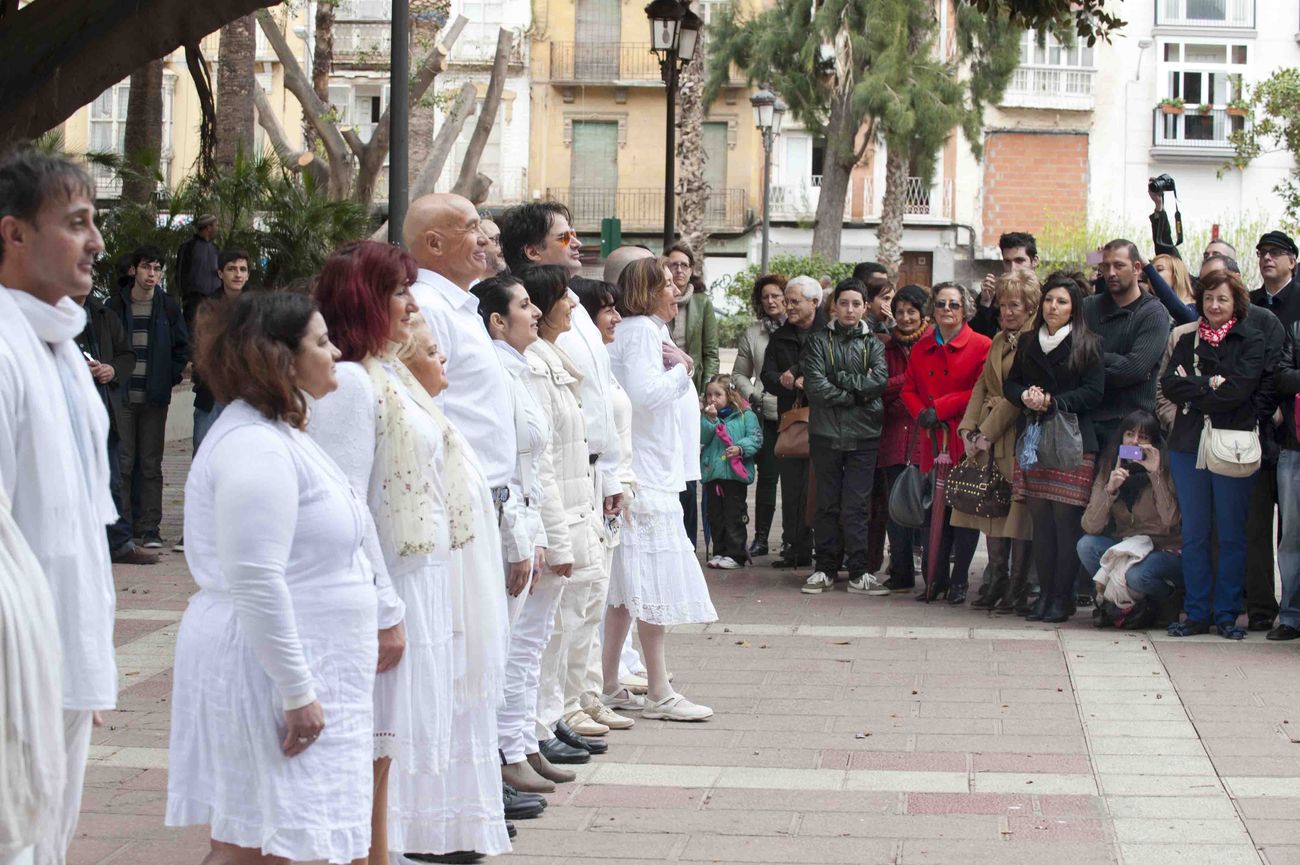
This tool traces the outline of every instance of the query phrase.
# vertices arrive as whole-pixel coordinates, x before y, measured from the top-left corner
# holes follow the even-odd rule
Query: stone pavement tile
[[[901,812],[903,797],[900,793],[889,791],[832,791],[810,790],[727,789],[720,788],[709,791],[704,797],[703,810],[794,810],[807,813],[838,812],[885,815]]]
[[[1173,863],[1180,865],[1260,865],[1260,858],[1254,849],[1247,845],[1185,844],[1140,844],[1122,844],[1121,849],[1125,865],[1169,865]]]
[[[1229,792],[1234,798],[1255,797],[1279,797],[1296,798],[1300,797],[1300,777],[1254,777],[1224,777],[1223,781]]]
[[[1179,796],[1183,797],[1206,796],[1222,796],[1224,791],[1217,777],[1200,775],[1193,776],[1108,774],[1100,777],[1103,794],[1108,797],[1117,796]]]
[[[906,814],[965,814],[980,815],[1031,814],[1033,807],[1030,795],[982,793],[908,793],[906,797]]]
[[[1000,821],[997,815],[940,814],[930,815],[876,815],[821,813],[804,813],[799,822],[797,834],[801,836],[811,835],[901,839],[914,838],[997,840],[1000,836]]]
[[[832,838],[809,836],[794,838],[748,838],[724,836],[692,835],[679,857],[681,861],[695,861],[737,863],[826,863],[845,863],[849,865],[892,865],[896,860],[896,843],[891,841],[856,838]]]
[[[844,773],[835,771],[812,769],[770,769],[746,767],[725,767],[720,770],[714,783],[716,787],[758,788],[800,790],[837,790],[844,788]]]
[[[1008,817],[1008,827],[1004,834],[1007,840],[1040,842],[1047,841],[1091,841],[1104,842],[1107,836],[1102,821],[1098,819],[1085,819],[1027,815]]]
[[[765,731],[800,732],[812,727],[822,727],[828,721],[846,720],[811,718],[799,715],[764,715],[715,713],[702,727],[712,730],[747,731]],[[680,730],[680,725],[668,726],[673,722],[652,722],[637,720],[638,725],[656,729]]]
[[[121,790],[148,790],[165,792],[167,788],[167,769],[147,769],[120,785]]]
[[[1293,757],[1300,751],[1300,747],[1280,735],[1276,735],[1266,738],[1254,738],[1242,739],[1234,738],[1202,739],[1202,744],[1213,759],[1237,757]]]
[[[1068,863],[1072,865],[1101,865],[1118,861],[1109,844],[1098,841],[1050,841],[1031,843],[991,842],[909,839],[904,841],[898,865],[953,865],[957,863],[997,863],[1001,865],[1043,865],[1047,863]],[[1162,865],[1176,865],[1173,859]]]
[[[118,617],[115,622],[113,637],[115,647],[120,647],[126,643],[133,641],[170,625],[174,628],[174,623],[146,619]]]
[[[862,751],[906,751],[914,737],[904,732],[875,732],[858,739],[858,734],[868,732],[867,730],[833,732],[746,731],[737,733],[734,747],[773,748],[797,746],[801,748],[813,748],[821,750]]]
[[[600,807],[585,828],[590,832],[655,833],[739,835],[777,835],[788,836],[792,834],[796,813],[790,810],[745,810],[704,812],[699,811],[666,810],[653,808]],[[544,818],[549,820],[551,815],[549,809]]]
[[[1035,688],[1022,687],[1017,685],[998,688],[997,697],[1003,702],[1026,703],[1067,703],[1073,706],[1075,701],[1074,695],[1070,690],[1068,680],[1063,677],[1060,683],[1051,687]]]
[[[1079,795],[1041,795],[1035,797],[1039,813],[1046,816],[1075,816],[1096,817],[1101,815],[1103,800],[1099,796]]]
[[[1097,772],[1103,776],[1112,775],[1146,775],[1161,776],[1180,775],[1184,776],[1199,775],[1215,775],[1215,767],[1203,753],[1199,755],[1191,755],[1181,756],[1095,755],[1093,759]]]
[[[1134,796],[1111,795],[1106,798],[1106,804],[1112,818],[1116,820],[1125,819],[1232,820],[1238,818],[1231,799],[1223,796]]]
[[[663,764],[737,766],[802,769],[812,769],[818,767],[820,751],[794,747],[786,749],[770,748],[766,749],[752,748],[675,746],[667,745],[648,745],[640,748],[635,763]]]
[[[1235,818],[1182,819],[1174,818],[1116,818],[1112,822],[1117,840],[1122,844],[1250,844],[1251,839],[1246,833],[1240,820]]]
[[[1094,795],[1098,792],[1092,774],[1042,774],[999,772],[979,772],[974,775],[974,791],[979,792],[1005,793],[1048,794]]]
[[[1078,718],[1078,714],[1074,704],[1026,703],[948,703],[931,701],[921,703],[920,712],[922,717],[939,718],[965,718],[969,717],[984,718],[1046,719],[1067,720]]]
[[[1174,756],[1199,756],[1205,753],[1202,743],[1194,738],[1168,738],[1116,736],[1100,736],[1094,735],[1091,740],[1092,754],[1102,756],[1144,756],[1151,755]]]
[[[547,829],[544,819],[529,821],[519,826],[519,834],[513,845],[519,854],[569,858],[583,857],[599,861],[645,858],[666,861],[685,836],[670,833],[594,832],[580,832]]]
[[[633,808],[698,809],[707,796],[707,791],[699,788],[685,788],[666,786],[642,786],[588,785],[583,784],[563,803],[567,806],[588,807],[607,806]]]
[[[1244,757],[1240,756],[1226,757],[1218,757],[1213,761],[1220,774],[1234,776],[1274,776],[1295,777],[1300,776],[1300,755],[1293,751],[1292,755],[1284,757],[1276,756],[1268,756]]]
[[[1300,845],[1262,845],[1260,848],[1263,853],[1268,865],[1300,865]]]
[[[673,671],[675,684],[701,685],[730,684],[758,686],[776,675],[762,670],[733,670],[727,671],[711,669],[703,670],[684,668],[677,666]],[[834,684],[838,681],[833,679],[825,682],[808,681],[806,677],[812,674],[806,674],[802,677],[793,673],[796,679],[795,684]],[[674,650],[673,654],[676,658],[679,654]]]
[[[575,771],[586,768],[586,772],[578,775],[584,783],[615,784],[641,786],[675,786],[708,788],[715,783],[721,771],[718,766],[682,766],[652,765],[603,762],[593,765],[575,767]]]
[[[764,684],[771,686],[779,686],[804,682],[812,684],[836,684],[851,687],[899,686],[912,685],[922,676],[917,672],[913,671],[894,672],[882,671],[864,673],[855,672],[850,665],[838,671],[827,673],[774,672],[768,674]]]
[[[1110,703],[1100,700],[1084,708],[1081,714],[1086,721],[1096,720],[1111,721],[1175,721],[1186,723],[1188,713],[1174,700],[1170,700],[1167,705],[1134,705]]]
[[[850,770],[845,780],[845,789],[910,792],[941,792],[958,793],[967,791],[969,787],[968,774],[964,772],[902,771],[874,770]]]
[[[1239,797],[1234,800],[1240,813],[1247,821],[1256,820],[1286,820],[1297,819],[1300,814],[1300,797],[1295,798],[1277,797],[1262,798],[1250,797]],[[1299,835],[1296,843],[1300,843]]]
[[[691,747],[732,747],[741,734],[734,730],[724,729],[714,724],[712,720],[706,724],[694,725],[688,730],[683,730],[681,726],[669,727],[655,723],[638,721],[635,713],[628,713],[637,722],[635,726],[627,730],[612,731],[604,737],[612,749],[621,750],[638,746],[680,745],[687,736]]]
[[[852,700],[792,700],[773,698],[757,700],[756,714],[765,715],[800,716],[806,715],[819,718],[830,716],[847,716],[864,719],[886,717],[899,714],[912,715],[913,704],[901,699],[893,702]],[[967,704],[954,704],[959,710],[965,708]]]
[[[953,772],[963,773],[967,771],[967,759],[964,753],[937,753],[915,752],[892,753],[870,752],[858,752],[851,755],[848,768],[853,769],[908,771]]]
[[[1077,728],[1073,735],[1046,736],[1019,735],[946,735],[924,734],[915,736],[915,746],[918,751],[955,751],[994,754],[1034,753],[1039,754],[1070,754],[1085,755],[1088,749],[1085,740],[1079,733]]]
[[[1084,756],[1055,754],[1039,754],[1016,752],[1009,753],[977,753],[973,755],[973,768],[975,772],[1013,772],[1017,773],[1090,774],[1092,770],[1088,758]]]
[[[91,813],[146,816],[154,818],[157,824],[161,826],[166,804],[166,791],[144,790],[108,790],[104,788],[91,788],[94,793],[109,793],[110,795],[98,801],[87,802],[83,800],[82,813]]]
[[[119,840],[102,840],[91,838],[75,838],[69,848],[67,859],[68,865],[97,865],[110,859],[113,855],[127,846],[126,842]]]
[[[1246,818],[1245,825],[1250,834],[1250,838],[1258,845],[1287,845],[1300,843],[1300,813],[1292,813],[1288,819],[1263,820]]]
[[[833,718],[833,731],[862,732],[869,731],[874,733],[906,731],[913,734],[922,734],[985,735],[998,733],[998,720],[982,718],[916,718],[907,712],[892,718],[871,719],[848,717]],[[1077,732],[1078,727],[1075,723],[1074,728]]]
[[[1187,722],[1186,718],[1163,721],[1128,721],[1112,719],[1089,719],[1085,717],[1084,725],[1089,734],[1095,738],[1147,738],[1151,739],[1174,738],[1182,738],[1197,741],[1197,729]]]
[[[1077,716],[1073,718],[1044,718],[1036,720],[1032,718],[1004,718],[1000,720],[1000,733],[1017,738],[1023,735],[1034,736],[1077,736],[1083,731]]]

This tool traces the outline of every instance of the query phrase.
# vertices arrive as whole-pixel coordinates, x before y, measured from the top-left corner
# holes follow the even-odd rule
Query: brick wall
[[[1086,133],[993,132],[988,135],[985,149],[983,195],[983,246],[996,246],[1000,234],[1011,231],[1040,232],[1048,222],[1069,223],[1086,219],[1089,181],[1088,158],[1089,137]]]

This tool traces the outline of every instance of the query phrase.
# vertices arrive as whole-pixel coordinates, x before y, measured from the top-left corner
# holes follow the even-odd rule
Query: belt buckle
[[[508,486],[502,486],[491,490],[493,502],[499,506],[507,502],[510,496],[510,491]]]

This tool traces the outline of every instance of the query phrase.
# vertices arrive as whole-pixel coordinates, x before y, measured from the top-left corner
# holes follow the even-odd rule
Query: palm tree
[[[162,137],[163,59],[156,59],[137,69],[130,77],[129,97],[123,147],[126,158],[140,169],[124,176],[121,196],[124,200],[144,205],[150,202],[157,187],[154,175],[160,164]]]
[[[238,152],[252,154],[254,149],[254,103],[256,40],[256,23],[253,15],[247,15],[221,27],[218,59],[217,108],[217,144],[215,156],[218,165],[225,168],[233,166]]]

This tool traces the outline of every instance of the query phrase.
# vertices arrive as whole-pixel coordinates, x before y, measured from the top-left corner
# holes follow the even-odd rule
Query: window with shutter
[[[617,216],[618,164],[618,124],[613,122],[593,121],[574,121],[572,125],[570,205],[575,224],[585,225],[598,224],[601,218]]]
[[[620,78],[621,8],[620,0],[577,0],[576,10],[574,55],[575,77],[579,80],[596,80],[611,81]]]

